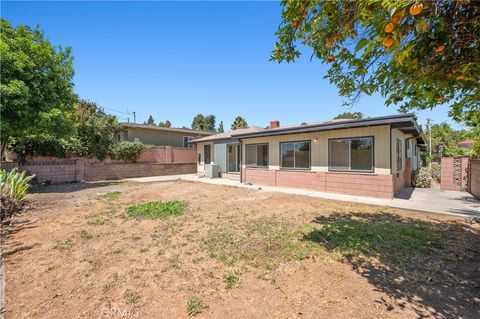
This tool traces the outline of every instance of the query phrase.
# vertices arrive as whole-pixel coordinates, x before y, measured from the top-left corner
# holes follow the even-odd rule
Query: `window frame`
[[[192,149],[196,147],[195,146],[193,143],[188,143],[190,141],[194,139],[194,137],[192,136],[183,136],[183,147],[186,148]],[[185,138],[187,138],[187,142],[186,144],[185,142]]]
[[[403,144],[401,139],[397,138],[396,139],[396,165],[397,173],[402,171],[403,169],[403,160],[402,156],[403,152]]]
[[[293,140],[295,141],[291,141],[279,142],[279,166],[281,170],[311,170],[312,158],[312,144],[311,140]],[[308,167],[299,167],[301,168],[293,167],[283,167],[282,162],[282,144],[286,144],[305,143],[303,142],[308,142],[309,146],[309,153],[308,157],[309,163]],[[294,167],[295,165],[295,152],[294,154]]]
[[[244,144],[245,148],[245,166],[248,168],[269,168],[270,159],[269,156],[269,143],[267,142],[263,143],[254,143]],[[267,147],[267,164],[266,166],[262,166],[258,165],[258,146],[260,145],[266,145]],[[257,163],[255,165],[251,164],[247,164],[247,147],[249,146],[256,146],[256,154],[255,158],[257,159]]]
[[[365,173],[375,173],[375,136],[371,135],[367,136],[357,136],[338,138],[328,138],[328,172],[342,172]],[[372,143],[372,151],[371,149],[372,157],[372,161],[371,159],[372,166],[371,170],[365,170],[351,169],[351,140],[358,139],[364,139],[367,138],[371,139]],[[339,140],[349,140],[349,165],[350,169],[336,169],[332,168],[331,163],[332,150],[331,149],[331,141],[336,141]]]

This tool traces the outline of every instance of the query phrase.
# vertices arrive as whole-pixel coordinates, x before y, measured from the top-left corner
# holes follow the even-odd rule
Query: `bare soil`
[[[187,318],[187,301],[196,296],[206,306],[198,308],[197,318],[388,318],[449,317],[478,318],[480,311],[480,225],[472,221],[453,217],[253,190],[178,181],[173,182],[142,184],[124,182],[52,185],[34,189],[24,212],[17,215],[8,230],[3,229],[6,264],[6,318]],[[426,253],[413,253],[402,263],[391,261],[387,253],[350,259],[331,242],[306,242],[305,233],[325,218],[351,218],[357,216],[392,218],[405,224],[423,223],[442,236],[442,246]],[[182,215],[162,219],[134,218],[125,215],[127,205],[153,200],[184,200],[189,204]],[[237,278],[231,288],[227,288],[227,274]],[[120,192],[120,196],[100,196],[114,191]]]

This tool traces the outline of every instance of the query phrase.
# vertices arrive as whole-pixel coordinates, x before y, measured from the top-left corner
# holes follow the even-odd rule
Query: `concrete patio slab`
[[[451,191],[446,191],[434,189],[406,188],[393,199],[376,198],[323,192],[294,188],[255,185],[243,184],[238,181],[227,179],[211,179],[193,174],[180,175],[158,176],[126,179],[125,180],[143,183],[170,181],[181,179],[182,180],[212,184],[253,189],[264,191],[277,192],[301,195],[325,199],[351,202],[399,208],[444,214],[473,218],[480,218],[480,200],[467,192]]]

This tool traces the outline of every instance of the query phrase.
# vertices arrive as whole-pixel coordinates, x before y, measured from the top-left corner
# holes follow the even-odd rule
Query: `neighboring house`
[[[467,139],[467,140],[462,141],[457,144],[458,147],[461,148],[469,150],[472,148],[473,143],[475,143],[475,140],[471,139]]]
[[[197,138],[211,135],[214,133],[194,130],[186,128],[176,128],[162,127],[150,125],[127,123],[120,123],[121,133],[118,134],[118,140],[122,140],[134,142],[140,142],[145,144],[149,144],[157,146],[188,147],[193,148],[195,144],[187,143],[195,138]]]
[[[323,191],[359,195],[391,198],[408,184],[411,172],[420,166],[420,158],[419,145],[425,144],[422,131],[411,114],[398,115],[354,120],[337,120],[282,127],[278,121],[271,122],[269,129],[252,128],[233,131],[193,140],[197,145],[198,172],[203,174],[206,164],[218,164],[222,173],[239,172],[240,181],[244,183],[305,188]]]

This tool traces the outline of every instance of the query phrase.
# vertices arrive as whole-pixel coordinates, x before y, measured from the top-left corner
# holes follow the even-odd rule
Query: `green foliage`
[[[411,221],[407,222],[396,216],[388,214],[355,214],[349,217],[328,219],[322,223],[323,227],[319,229],[315,229],[305,235],[304,240],[327,244],[327,248],[332,249],[336,249],[342,253],[347,259],[361,262],[364,258],[375,258],[388,263],[394,263],[403,264],[414,253],[419,253],[428,254],[434,249],[441,246],[441,239],[440,234],[432,229],[428,224],[418,221]]]
[[[37,136],[35,137],[22,137],[12,138],[8,147],[9,150],[14,152],[17,154],[19,162],[25,162],[28,155],[29,156],[50,156],[64,158],[74,155],[76,150],[76,140],[72,138],[68,140],[48,137],[43,139]]]
[[[447,157],[468,156],[470,152],[469,151],[469,150],[463,148],[455,147],[456,148],[452,148],[445,151],[443,155]]]
[[[236,275],[231,273],[224,275],[224,280],[226,284],[226,289],[232,289],[238,282],[240,278]]]
[[[164,121],[166,122],[159,122],[158,126],[161,127],[171,127],[172,124],[171,123],[169,120]]]
[[[424,188],[430,188],[431,186],[432,178],[432,174],[429,168],[427,167],[422,167],[420,168],[419,168],[413,172],[412,173],[412,185],[413,187]]]
[[[359,112],[344,112],[334,117],[334,119],[360,119],[364,118],[364,117],[363,113]]]
[[[188,204],[184,201],[178,201],[168,201],[167,202],[155,201],[139,204],[130,205],[127,209],[127,214],[131,217],[147,216],[152,219],[159,218],[164,218],[172,216],[176,216],[182,214]]]
[[[440,182],[441,178],[441,167],[439,163],[432,163],[431,166],[431,178],[436,181],[439,182]]]
[[[21,138],[35,136],[41,136],[46,139],[65,137],[73,134],[71,120],[64,111],[71,109],[76,99],[73,89],[73,59],[70,48],[63,49],[52,45],[45,37],[40,28],[32,29],[27,26],[20,25],[15,29],[6,20],[1,19],[0,59],[2,63],[2,73],[0,81],[0,93],[2,97],[0,107],[1,126],[0,131],[1,156],[11,138]]]
[[[457,143],[461,141],[462,139],[463,132],[452,129],[448,123],[444,122],[440,124],[434,124],[426,130],[427,146],[428,148],[430,144],[428,144],[430,133],[432,138],[432,161],[436,162],[440,162],[440,158],[443,156],[452,156],[446,154],[453,154],[458,152],[457,147]]]
[[[149,115],[149,116],[146,122],[144,122],[144,124],[149,125],[155,126],[156,125],[154,120],[152,116],[153,115]]]
[[[247,128],[248,126],[248,124],[244,118],[240,116],[237,116],[234,121],[231,125],[231,129],[234,130],[242,128]]]
[[[121,141],[113,144],[110,149],[109,154],[110,158],[114,160],[119,160],[135,162],[141,155],[145,151],[155,146],[151,145],[148,145],[141,143],[125,141]]]
[[[217,131],[219,133],[224,133],[224,125],[222,120],[219,124]]]
[[[330,65],[325,78],[338,87],[340,95],[346,98],[345,103],[351,105],[363,94],[371,95],[379,91],[385,99],[387,105],[398,105],[401,111],[430,109],[444,103],[450,105],[450,116],[459,122],[466,116],[473,116],[480,111],[480,7],[476,1],[449,1],[387,0],[383,1],[371,0],[352,1],[348,0],[330,1],[325,0],[305,1],[283,0],[282,21],[276,34],[277,38],[271,60],[292,62],[300,56],[300,46],[313,49],[312,58],[317,58]]]
[[[187,312],[188,316],[194,316],[202,312],[204,309],[208,308],[208,306],[204,304],[204,302],[200,299],[197,297],[191,297],[187,302]]]
[[[73,117],[77,127],[77,132],[78,146],[76,152],[78,156],[89,157],[94,157],[100,160],[104,160],[109,154],[110,150],[117,141],[116,136],[119,131],[118,123],[116,117],[108,115],[102,110],[97,107],[96,103],[83,100],[76,104],[74,112],[72,116]]]
[[[10,216],[14,211],[20,207],[24,200],[26,192],[30,186],[30,182],[36,175],[27,176],[26,172],[19,173],[16,168],[8,172],[4,169],[0,170],[0,220],[2,220],[6,217]]]
[[[205,116],[202,114],[197,114],[194,118],[191,125],[192,129],[205,131],[209,131],[213,132],[215,131],[215,127],[216,119],[215,115],[209,115]]]

